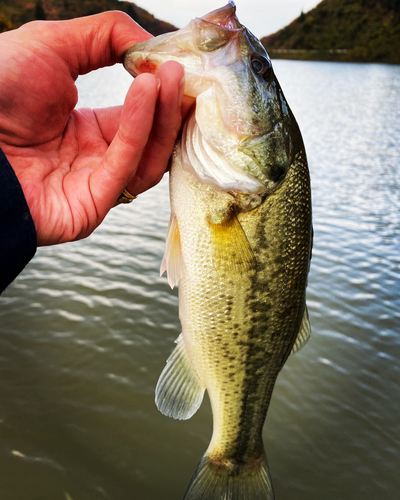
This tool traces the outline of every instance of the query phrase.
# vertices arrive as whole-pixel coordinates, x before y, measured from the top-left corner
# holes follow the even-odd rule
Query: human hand
[[[124,105],[109,108],[75,110],[77,91],[75,84],[77,77],[98,68],[120,62],[124,52],[128,47],[152,37],[128,16],[120,12],[109,12],[67,21],[34,22],[0,35],[0,146],[8,158],[21,184],[37,231],[38,245],[47,245],[84,238],[94,230],[113,206],[124,188],[135,196],[158,183],[165,171],[181,124],[181,117],[191,103],[181,106],[183,90],[183,68],[175,62],[168,62],[160,68],[157,75],[143,74],[135,78],[127,94]]]

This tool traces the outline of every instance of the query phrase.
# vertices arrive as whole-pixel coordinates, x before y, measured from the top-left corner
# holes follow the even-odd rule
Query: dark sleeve
[[[0,148],[0,294],[13,281],[35,254],[37,246],[37,240],[35,227],[26,201],[20,184],[9,162]]]

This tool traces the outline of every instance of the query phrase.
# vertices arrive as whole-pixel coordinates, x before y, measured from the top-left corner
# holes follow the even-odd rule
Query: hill
[[[324,0],[307,13],[303,13],[289,25],[275,33],[261,39],[261,41],[272,58],[280,58],[310,60],[325,60],[363,62],[376,62],[400,64],[400,0]]]
[[[62,20],[94,14],[109,10],[121,10],[125,12],[129,15],[144,28],[155,36],[167,32],[176,30],[177,28],[170,24],[155,18],[152,14],[130,2],[114,0],[37,0],[33,2],[29,2],[25,0],[0,0],[0,32],[16,28],[27,22],[34,20]]]

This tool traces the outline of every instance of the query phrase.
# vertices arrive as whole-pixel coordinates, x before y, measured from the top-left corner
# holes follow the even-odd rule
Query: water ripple
[[[176,422],[159,414],[154,403],[154,387],[180,329],[177,293],[159,273],[169,218],[167,179],[130,205],[116,207],[88,240],[39,250],[34,260],[0,299],[0,457],[2,468],[2,500],[27,497],[46,499],[69,497],[93,499],[101,498],[179,499],[211,435],[211,411],[207,401],[190,422]],[[289,360],[279,376],[266,423],[264,435],[277,497],[281,500],[397,498],[400,485],[397,466],[400,443],[400,252],[400,66],[363,65],[274,61],[276,72],[304,135],[312,177],[315,240],[307,295],[313,334],[307,346]],[[120,68],[91,75],[80,83],[80,104],[95,106],[121,102],[131,79]],[[11,454],[12,450],[40,461],[28,461]]]

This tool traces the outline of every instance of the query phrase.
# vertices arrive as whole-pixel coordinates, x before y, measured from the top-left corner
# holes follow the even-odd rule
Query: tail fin
[[[202,458],[184,496],[184,500],[274,500],[274,495],[268,467],[265,455],[258,461],[251,464],[230,465],[214,464],[207,453]]]

